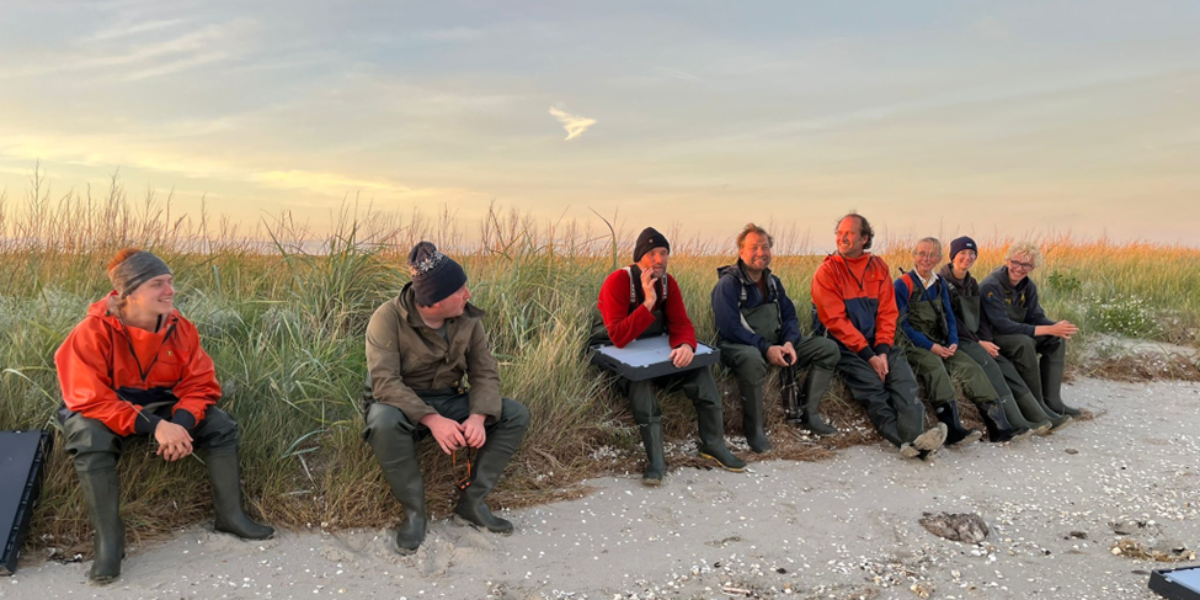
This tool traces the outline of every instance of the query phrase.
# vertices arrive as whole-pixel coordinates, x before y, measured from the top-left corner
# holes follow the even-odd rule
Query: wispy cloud
[[[116,26],[104,29],[82,39],[83,43],[98,42],[104,42],[151,32],[185,23],[185,19],[169,19],[167,20],[154,20]]]
[[[555,107],[551,107],[548,112],[562,123],[568,135],[564,141],[569,141],[579,137],[589,128],[597,122],[596,119],[573,115]]]
[[[453,28],[441,29],[424,32],[419,36],[423,39],[442,42],[454,42],[469,41],[477,39],[484,35],[484,30],[475,28],[461,27],[455,27]]]

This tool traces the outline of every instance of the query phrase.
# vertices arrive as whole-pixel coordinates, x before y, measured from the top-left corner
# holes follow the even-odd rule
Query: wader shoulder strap
[[[630,302],[629,313],[633,312],[639,303],[638,298],[638,290],[639,286],[635,283],[635,280],[640,281],[641,269],[635,265],[631,265],[621,269],[626,272],[629,277],[630,287]],[[660,300],[664,301],[667,299],[669,287],[668,282],[669,278],[669,274],[665,273],[662,280],[662,294]]]

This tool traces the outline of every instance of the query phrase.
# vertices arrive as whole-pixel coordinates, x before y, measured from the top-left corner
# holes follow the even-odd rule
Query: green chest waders
[[[734,368],[742,400],[743,430],[751,450],[757,453],[769,451],[772,447],[765,434],[764,386],[769,366],[758,347],[740,344],[722,343],[723,360]],[[779,345],[782,325],[778,304],[774,302],[767,302],[756,307],[739,309],[742,326],[765,339],[769,345]],[[726,351],[730,352],[729,357],[724,356]]]

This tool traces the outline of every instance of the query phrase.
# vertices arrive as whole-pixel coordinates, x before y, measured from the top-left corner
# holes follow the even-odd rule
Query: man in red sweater
[[[910,366],[901,354],[892,350],[899,313],[887,263],[865,251],[871,247],[874,232],[866,218],[853,212],[840,219],[836,232],[837,252],[828,256],[814,274],[811,293],[816,313],[814,327],[817,333],[832,337],[838,344],[841,353],[837,369],[850,395],[865,406],[870,420],[881,435],[899,448],[903,456],[929,459],[944,442],[947,431],[944,423],[924,432],[924,408],[918,397],[918,385]]]
[[[678,284],[666,273],[670,250],[668,239],[653,228],[647,227],[639,236],[633,252],[634,264],[609,274],[602,287],[597,304],[598,314],[593,324],[591,343],[611,343],[620,348],[639,338],[667,335],[671,349],[670,358],[677,369],[686,369],[692,361],[697,344],[694,328],[687,313]],[[666,470],[664,456],[660,406],[655,394],[655,384],[669,391],[681,389],[693,403],[698,416],[700,436],[699,455],[730,471],[742,472],[746,464],[727,450],[724,437],[723,407],[711,370],[704,367],[681,371],[663,377],[635,382],[618,376],[616,387],[631,400],[633,416],[639,428],[648,457],[648,463],[643,475],[643,483],[650,486],[660,485]]]

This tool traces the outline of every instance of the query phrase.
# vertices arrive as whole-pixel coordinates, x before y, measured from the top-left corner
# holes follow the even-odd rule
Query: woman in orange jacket
[[[155,255],[132,247],[119,251],[107,267],[114,291],[91,306],[85,318],[73,329],[54,356],[64,400],[59,412],[69,453],[80,479],[94,533],[95,558],[89,576],[96,583],[108,583],[118,577],[124,552],[124,527],[119,515],[119,485],[116,467],[119,455],[132,436],[151,436],[158,444],[157,454],[170,463],[185,458],[195,450],[201,451],[212,481],[216,529],[248,539],[264,539],[274,534],[273,528],[249,520],[241,506],[237,425],[228,414],[214,406],[221,395],[212,360],[201,347],[197,329],[174,308],[173,276],[168,266]]]

